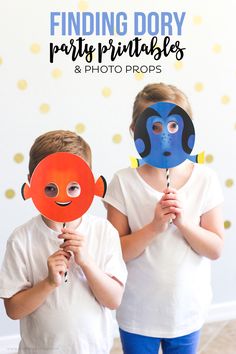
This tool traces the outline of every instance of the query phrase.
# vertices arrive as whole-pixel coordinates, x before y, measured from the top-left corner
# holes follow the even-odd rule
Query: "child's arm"
[[[82,269],[90,287],[90,288],[98,302],[104,306],[112,309],[116,309],[120,305],[124,289],[124,285],[120,283],[118,279],[112,277],[102,271],[96,264],[91,257],[87,253],[85,237],[76,233],[76,231],[68,228],[64,228],[66,229],[62,229],[63,234],[58,236],[60,238],[66,240],[60,247],[64,249],[64,251],[69,252],[73,252],[75,261]]]
[[[4,299],[4,303],[7,314],[10,318],[15,320],[20,319],[30,314],[43,304],[43,303],[51,292],[58,286],[60,285],[61,275],[64,274],[68,266],[68,260],[71,255],[61,250],[59,250],[48,258],[48,270],[49,272],[48,277],[31,288],[29,289],[20,291],[10,298]]]
[[[223,247],[223,237],[224,233],[223,228],[222,212],[221,207],[216,207],[201,216],[201,222],[200,226],[196,225],[192,225],[187,219],[184,223],[177,224],[178,227],[183,236],[193,249],[196,252],[201,255],[213,260],[217,259],[220,257]]]
[[[221,206],[218,206],[212,209],[201,216],[200,225],[194,225],[185,215],[184,207],[180,200],[179,201],[178,193],[175,189],[171,188],[164,191],[166,194],[165,200],[161,201],[163,206],[168,205],[173,213],[177,216],[173,222],[178,228],[183,236],[195,252],[210,259],[214,260],[220,257],[223,246],[223,237],[224,233],[223,226],[223,220]]]
[[[131,233],[130,230],[127,216],[126,216],[118,210],[109,204],[107,206],[107,217],[108,219],[118,231],[120,236],[121,244],[123,255],[124,260],[127,262],[137,257],[144,252],[145,249],[153,240],[159,234],[167,229],[169,220],[175,218],[175,214],[170,212],[169,208],[162,209],[161,204],[162,198],[159,203],[157,203],[156,209],[154,213],[154,217],[151,223],[146,225],[141,229],[135,232]]]

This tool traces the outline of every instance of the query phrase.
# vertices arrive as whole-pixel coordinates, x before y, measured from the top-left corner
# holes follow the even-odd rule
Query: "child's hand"
[[[88,255],[84,236],[80,235],[74,230],[67,228],[63,228],[62,230],[62,234],[57,237],[64,240],[64,243],[59,246],[66,252],[71,252],[74,254],[74,258],[76,263],[81,266],[86,263],[88,259]]]
[[[173,202],[171,198],[175,198],[176,197],[172,194],[168,194],[168,190],[165,190],[163,195],[159,202],[157,203],[154,216],[152,223],[157,233],[165,232],[171,219],[174,220],[176,217],[175,213],[173,212],[172,207]]]
[[[182,225],[184,222],[184,214],[183,203],[181,199],[177,190],[173,188],[168,188],[164,190],[164,195],[160,203],[163,208],[168,208],[169,212],[175,215],[173,219],[173,217],[170,218],[174,221],[173,222],[177,227]]]
[[[66,252],[62,250],[59,250],[56,252],[48,258],[47,262],[48,266],[48,277],[47,279],[49,283],[53,286],[58,287],[61,283],[62,277],[67,270],[70,257],[70,253]]]

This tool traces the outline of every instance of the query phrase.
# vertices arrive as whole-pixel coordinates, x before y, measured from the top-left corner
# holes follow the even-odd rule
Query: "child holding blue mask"
[[[164,354],[193,354],[197,352],[200,330],[203,324],[211,301],[210,260],[216,259],[220,256],[223,245],[223,221],[221,207],[223,197],[218,180],[214,172],[203,165],[193,164],[190,160],[185,161],[170,169],[171,187],[166,188],[166,171],[162,168],[156,168],[149,164],[140,165],[137,169],[126,168],[117,172],[109,185],[105,200],[108,205],[108,219],[117,229],[120,235],[123,255],[128,271],[128,279],[123,299],[120,307],[117,312],[123,350],[125,354],[135,354],[158,353],[160,345]],[[192,116],[191,109],[187,98],[180,90],[173,86],[162,84],[147,85],[137,96],[134,105],[132,122],[130,128],[134,132],[138,117],[148,107],[160,102],[169,102],[179,106]],[[158,130],[156,123],[153,129]]]

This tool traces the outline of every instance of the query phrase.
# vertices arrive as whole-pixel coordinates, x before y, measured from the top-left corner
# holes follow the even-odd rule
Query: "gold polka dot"
[[[4,64],[3,63],[3,59],[4,58],[0,57],[0,65]]]
[[[181,61],[176,61],[174,65],[174,66],[176,70],[181,70],[183,67],[183,62]]]
[[[224,227],[225,229],[229,229],[231,226],[231,222],[229,220],[225,220],[227,221],[224,221]]]
[[[86,128],[84,124],[82,123],[78,123],[75,127],[75,129],[78,134],[82,134],[85,130]]]
[[[32,43],[30,47],[30,51],[34,54],[38,54],[41,50],[41,48],[39,44],[37,43]]]
[[[14,156],[14,161],[17,163],[21,163],[24,159],[24,155],[21,153],[16,153]]]
[[[7,189],[5,192],[5,196],[6,198],[11,199],[15,197],[15,191],[12,189]]]
[[[153,49],[157,49],[160,48],[160,49],[162,48],[158,45],[160,44],[156,44],[153,48]]]
[[[88,2],[86,1],[83,0],[79,1],[78,7],[81,12],[88,10],[89,6]]]
[[[92,57],[91,62],[92,62],[96,60],[96,54],[93,52],[91,55],[91,59]]]
[[[225,185],[230,188],[231,187],[232,187],[234,183],[233,179],[228,179],[225,181]]]
[[[118,144],[122,141],[122,137],[121,134],[115,134],[112,138],[113,143]]]
[[[226,95],[225,95],[221,97],[221,103],[224,104],[228,104],[230,101],[230,97]]]
[[[52,70],[51,74],[54,79],[57,79],[61,77],[62,75],[62,71],[60,69],[56,68]]]
[[[111,90],[110,88],[106,87],[104,89],[103,87],[102,94],[104,97],[108,97],[111,96],[112,91]]]
[[[201,82],[197,82],[194,87],[195,91],[199,92],[203,91],[204,87],[204,86]]]
[[[44,103],[40,105],[39,109],[41,113],[45,114],[49,112],[50,111],[50,107],[49,104],[45,103]]]
[[[214,159],[213,155],[209,154],[207,156],[206,154],[205,161],[208,163],[212,163]]]
[[[28,84],[27,81],[22,79],[23,80],[19,80],[17,83],[17,86],[19,90],[23,90],[22,91],[27,89]]]
[[[201,16],[199,15],[197,15],[193,17],[193,24],[196,25],[200,25],[202,22],[203,21]]]
[[[139,81],[143,79],[144,77],[144,73],[140,73],[142,72],[138,73],[134,73],[136,74],[134,75],[136,80]]]
[[[217,54],[221,52],[222,48],[220,44],[214,44],[212,48],[212,51]]]

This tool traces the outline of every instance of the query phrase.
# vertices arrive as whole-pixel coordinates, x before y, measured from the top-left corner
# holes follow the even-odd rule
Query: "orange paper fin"
[[[104,197],[107,189],[107,184],[105,178],[102,176],[100,176],[96,182],[95,185],[95,195],[100,197]]]
[[[30,188],[28,184],[26,183],[25,182],[22,186],[21,191],[22,196],[24,200],[31,198]]]

